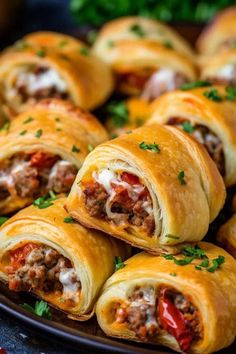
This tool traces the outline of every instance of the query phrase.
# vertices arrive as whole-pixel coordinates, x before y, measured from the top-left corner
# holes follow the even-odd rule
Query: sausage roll
[[[96,230],[89,230],[74,222],[68,215],[63,207],[65,200],[61,198],[53,202],[47,209],[39,208],[33,205],[21,211],[7,221],[0,230],[0,279],[8,284],[10,290],[17,291],[28,291],[47,301],[53,306],[66,312],[72,319],[85,320],[92,316],[94,304],[97,298],[99,290],[107,278],[113,273],[115,256],[122,260],[129,255],[129,247],[108,237]]]
[[[227,85],[231,85],[236,86],[236,47],[229,50],[211,57],[211,58],[206,57],[202,59],[200,63],[201,69],[201,78],[208,81],[213,83]],[[235,41],[236,43],[236,38]]]
[[[21,208],[31,203],[36,198],[50,190],[56,193],[68,193],[79,169],[85,157],[93,147],[107,139],[107,134],[105,130],[95,117],[79,108],[77,108],[70,103],[55,99],[49,99],[42,101],[27,111],[21,114],[10,123],[4,125],[0,132],[0,213],[6,214]]]
[[[196,89],[178,91],[164,95],[160,99],[153,102],[151,108],[152,114],[148,123],[153,124],[154,122],[162,124],[167,124],[176,126],[195,138],[199,142],[204,145],[210,155],[216,164],[227,186],[232,185],[236,183],[236,127],[235,123],[236,119],[236,103],[226,98],[229,93],[225,87],[216,86],[214,87],[194,88]]]
[[[236,259],[236,214],[234,214],[226,223],[221,226],[218,232],[217,238],[217,242],[226,250]]]
[[[165,258],[151,255],[143,252],[131,258],[125,262],[124,267],[112,275],[105,284],[100,297],[96,306],[96,313],[99,324],[105,333],[109,336],[141,342],[147,342],[166,346],[181,353],[207,354],[215,352],[222,348],[229,346],[234,340],[236,332],[236,262],[226,251],[212,244],[203,242],[194,248],[190,247],[183,248],[181,255],[172,259],[169,254]]]
[[[106,109],[107,118],[106,123],[106,127],[109,133],[111,138],[114,138],[118,136],[126,133],[127,135],[132,130],[141,126],[147,121],[150,115],[150,108],[149,110],[150,105],[147,101],[137,98],[129,98],[129,99],[122,101],[115,102],[111,101],[111,102],[107,104]]]
[[[198,49],[201,54],[205,55],[210,56],[218,52],[218,53],[235,47],[236,43],[236,29],[235,25],[236,17],[236,6],[232,6],[218,13],[213,20],[202,32],[196,44]]]
[[[41,32],[27,36],[0,56],[0,91],[5,101],[15,113],[24,111],[31,105],[43,98],[58,98],[67,99],[80,106],[87,109],[91,109],[101,104],[107,99],[111,92],[113,87],[113,78],[109,67],[98,58],[91,54],[89,49],[81,42],[64,35],[53,33]]]
[[[194,81],[196,77],[196,73],[194,64],[187,54],[189,49],[175,33],[167,27],[158,22],[152,20],[136,17],[129,17],[116,20],[104,26],[100,33],[94,47],[94,53],[99,56],[112,67],[116,75],[117,90],[122,93],[128,95],[141,95],[143,99],[151,100],[162,94],[163,92],[172,90],[178,87],[185,82]]]
[[[206,233],[209,224],[216,216],[224,203],[225,191],[223,181],[214,164],[202,146],[174,127],[165,127],[157,124],[136,129],[132,133],[123,135],[99,146],[89,154],[77,176],[67,200],[66,206],[71,216],[86,226],[101,230],[136,246],[154,253],[164,252],[168,250],[175,252],[179,243],[199,241]]]

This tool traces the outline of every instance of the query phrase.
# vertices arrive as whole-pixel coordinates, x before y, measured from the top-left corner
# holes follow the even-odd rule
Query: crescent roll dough
[[[138,254],[125,262],[125,267],[112,275],[105,284],[101,295],[96,306],[96,313],[99,324],[105,333],[109,336],[142,342],[148,342],[169,347],[175,351],[196,354],[205,354],[212,353],[230,345],[234,341],[236,330],[236,262],[226,251],[212,244],[201,242],[198,249],[204,255],[202,259],[195,259],[190,263],[184,266],[176,264],[172,260],[144,253]],[[199,267],[203,260],[211,266],[214,258],[223,262],[218,269],[208,271],[209,268]],[[184,261],[187,256],[180,255],[176,259]]]
[[[0,279],[9,284],[9,288],[14,291],[30,291],[57,308],[64,311],[72,318],[78,320],[86,320],[92,316],[94,304],[98,296],[98,292],[105,281],[114,271],[114,260],[117,255],[123,259],[129,255],[130,251],[129,247],[112,239],[97,231],[87,229],[77,223],[71,221],[63,207],[65,200],[62,198],[54,201],[52,205],[46,209],[39,209],[35,206],[31,206],[21,211],[11,218],[4,224],[0,231]]]
[[[91,54],[88,47],[80,41],[61,34],[44,32],[40,32],[27,36],[3,53],[0,57],[0,91],[6,102],[16,113],[24,111],[31,105],[41,99],[46,98],[60,98],[67,99],[80,106],[87,109],[92,109],[101,104],[107,99],[113,88],[113,78],[109,67],[98,58]]]
[[[218,232],[217,239],[218,243],[225,249],[236,259],[236,214],[234,214],[226,223],[221,226]]]
[[[236,39],[236,30],[235,26],[236,16],[236,6],[232,6],[218,13],[213,20],[202,32],[197,42],[197,48],[201,54],[210,56],[215,53],[223,51],[233,47],[235,47]]]
[[[194,242],[203,238],[207,231],[209,223],[215,218],[224,203],[225,191],[223,181],[214,164],[202,147],[175,127],[166,127],[156,124],[137,129],[130,134],[126,134],[100,145],[88,155],[77,176],[67,200],[66,205],[70,215],[86,226],[101,230],[136,246],[157,254],[168,249],[172,252],[176,252],[175,246],[183,242]]]
[[[196,80],[196,69],[191,58],[192,52],[189,47],[181,37],[168,27],[156,21],[138,17],[129,17],[112,21],[105,25],[100,32],[94,46],[94,53],[106,62],[110,64],[116,75],[117,90],[124,94],[131,95],[140,95],[145,99],[150,100],[157,97],[164,92],[175,89],[185,82]]]
[[[6,214],[21,208],[31,203],[37,197],[51,190],[57,193],[68,193],[78,170],[81,166],[85,157],[93,147],[107,139],[107,134],[105,130],[95,117],[79,108],[75,107],[71,103],[54,99],[48,99],[40,102],[32,108],[16,117],[11,123],[5,124],[0,133],[0,213]]]
[[[236,181],[236,116],[236,105],[234,101],[230,101],[225,98],[227,94],[225,87],[215,86],[213,87],[195,88],[195,89],[183,91],[178,91],[164,95],[160,99],[153,102],[151,108],[152,114],[148,123],[153,124],[154,122],[162,124],[170,124],[178,127],[194,137],[198,141],[204,145],[215,162],[224,179],[226,186],[234,185]],[[213,101],[204,95],[214,90],[222,97],[221,102]]]

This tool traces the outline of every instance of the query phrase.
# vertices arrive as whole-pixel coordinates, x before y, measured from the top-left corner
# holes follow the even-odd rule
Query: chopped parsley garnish
[[[115,259],[115,271],[119,270],[125,267],[125,265],[122,260],[122,257],[120,256],[116,256]]]
[[[163,44],[166,48],[173,49],[173,45],[171,41],[167,40],[163,42]]]
[[[189,90],[194,88],[203,87],[207,87],[211,86],[211,83],[207,81],[201,80],[193,82],[183,84],[180,88],[182,90]]]
[[[56,128],[56,131],[62,131],[62,129],[60,128]]]
[[[17,50],[21,50],[29,48],[30,46],[26,41],[22,40],[18,40],[15,44],[16,45],[14,45]]]
[[[70,58],[66,55],[62,53],[59,54],[59,55],[61,59],[65,60],[66,61],[70,61]]]
[[[52,317],[50,308],[46,302],[42,300],[40,301],[36,301],[35,306],[33,307],[30,305],[26,303],[22,304],[21,307],[30,312],[33,314],[37,315],[37,316],[45,318],[51,320]]]
[[[90,30],[87,34],[87,40],[90,45],[93,45],[95,43],[98,33],[96,30]]]
[[[210,100],[217,102],[221,102],[223,99],[223,98],[220,94],[216,88],[211,88],[213,89],[210,89],[206,91],[204,91],[203,95],[209,99]]]
[[[178,236],[177,236],[170,234],[166,234],[165,237],[172,239],[176,239],[176,240],[181,238]]]
[[[160,153],[160,149],[158,145],[158,144],[155,143],[155,142],[152,144],[146,144],[144,141],[139,144],[140,149],[147,150],[157,153]]]
[[[79,153],[80,152],[80,148],[79,148],[75,145],[73,145],[72,148],[72,152]]]
[[[167,260],[171,260],[176,264],[182,266],[192,263],[193,260],[198,260],[202,261],[199,264],[195,265],[195,269],[200,270],[204,269],[209,272],[213,272],[217,270],[220,266],[222,264],[226,261],[225,260],[224,256],[219,255],[217,258],[210,260],[203,250],[197,245],[195,247],[189,246],[184,247],[181,251],[181,254],[185,257],[180,259],[175,257],[175,256],[170,254],[164,255],[162,256]]]
[[[0,131],[4,131],[8,132],[10,128],[10,123],[11,125],[10,120],[7,120],[0,129]]]
[[[132,130],[129,130],[124,133],[128,134],[131,134],[132,132]]]
[[[145,36],[145,32],[142,27],[138,24],[134,24],[130,26],[130,31],[134,34],[139,37],[143,37]]]
[[[170,275],[175,277],[176,276],[178,275],[174,272],[173,273],[169,273]]]
[[[61,49],[62,48],[65,47],[68,43],[68,41],[66,40],[61,40],[58,45]]]
[[[55,120],[56,122],[60,122],[61,121],[59,117],[56,117]]]
[[[24,135],[27,133],[27,130],[24,130],[20,132],[19,135],[23,136]]]
[[[87,147],[89,152],[92,152],[90,151],[94,150],[94,146],[92,144],[88,144],[88,146]]]
[[[76,223],[76,222],[72,217],[68,216],[69,217],[65,217],[64,220],[65,223]]]
[[[0,226],[2,226],[9,218],[4,216],[0,216]]]
[[[35,134],[36,139],[37,138],[40,138],[43,132],[42,129],[38,129]]]
[[[107,41],[107,45],[110,49],[111,48],[115,47],[115,42],[111,40]]]
[[[192,122],[186,121],[184,123],[183,121],[182,127],[185,132],[189,133],[193,133],[195,129],[195,127],[190,123]]]
[[[111,139],[114,139],[118,137],[119,136],[115,133],[112,133],[110,136]]]
[[[230,101],[234,101],[236,97],[236,87],[231,86],[227,86],[225,89],[226,93],[226,99]]]
[[[143,125],[144,123],[144,118],[140,117],[136,117],[135,121],[136,125],[136,127],[139,127]]]
[[[178,179],[179,179],[181,185],[186,185],[186,182],[184,178],[185,178],[185,172],[184,171],[180,171],[178,175]]]
[[[53,205],[53,200],[54,202],[57,198],[57,197],[53,191],[50,191],[45,195],[36,199],[32,204],[40,209],[44,209],[49,207]]]
[[[112,102],[108,104],[106,108],[106,112],[110,115],[112,122],[115,127],[120,128],[124,127],[129,121],[129,113],[128,108],[125,102],[123,101],[119,101],[121,102]]]
[[[38,57],[45,57],[46,55],[46,54],[45,50],[41,49],[37,51],[36,54]]]
[[[85,47],[81,47],[79,51],[81,52],[79,53],[85,56],[88,56],[89,54],[89,49]]]
[[[32,117],[28,117],[23,123],[23,124],[27,124],[33,121],[34,119]]]

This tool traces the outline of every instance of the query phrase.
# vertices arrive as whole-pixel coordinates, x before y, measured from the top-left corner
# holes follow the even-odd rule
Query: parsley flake
[[[24,130],[20,132],[19,135],[23,136],[24,135],[27,133],[27,130]]]
[[[195,127],[190,123],[192,122],[186,121],[182,123],[182,127],[185,132],[189,133],[193,133],[195,129]]]
[[[144,141],[139,144],[140,149],[147,150],[157,153],[160,153],[160,149],[158,145],[158,144],[155,143],[155,142],[152,144],[146,144]]]
[[[137,36],[142,38],[143,37],[145,36],[145,32],[142,27],[138,24],[134,24],[130,26],[130,31]]]
[[[89,44],[93,45],[95,42],[97,38],[98,32],[99,31],[94,30],[90,30],[87,34],[87,40]]]
[[[211,267],[207,268],[208,273],[209,272],[213,272],[219,268],[221,264],[223,264],[225,261],[225,257],[220,255],[218,257],[212,260],[212,264],[213,264]]]
[[[0,131],[4,131],[8,132],[10,128],[10,123],[11,125],[10,120],[7,120],[0,129]]]
[[[106,108],[106,112],[110,115],[112,122],[113,125],[118,128],[121,128],[128,124],[129,120],[129,113],[128,108],[125,102],[123,101],[118,102],[112,101],[114,102],[109,103]]]
[[[165,237],[172,239],[176,239],[176,240],[181,238],[178,236],[177,236],[170,234],[166,234]]]
[[[163,42],[163,44],[166,48],[171,49],[173,49],[173,45],[171,41],[167,40]]]
[[[90,151],[94,150],[94,146],[92,144],[88,144],[88,146],[87,147],[89,152],[92,152]]]
[[[175,277],[176,276],[178,275],[174,272],[173,273],[169,273],[170,275]]]
[[[21,307],[30,312],[33,314],[37,315],[37,316],[45,318],[51,320],[52,317],[50,308],[47,303],[47,302],[44,301],[43,300],[39,301],[36,301],[35,306],[33,307],[26,303],[22,304]]]
[[[23,123],[23,124],[27,124],[33,121],[34,119],[32,117],[28,117]]]
[[[58,44],[59,47],[61,48],[65,47],[68,43],[68,41],[66,40],[61,40]]]
[[[65,223],[76,223],[76,222],[72,217],[68,216],[69,217],[65,217],[64,220]]]
[[[211,88],[213,89],[210,89],[204,92],[203,95],[208,98],[208,99],[213,101],[216,102],[220,102],[224,99],[223,98],[220,94],[216,88]]]
[[[32,204],[40,209],[44,209],[49,207],[53,205],[53,201],[57,199],[57,197],[53,191],[50,191],[45,195],[36,199]]]
[[[79,148],[75,145],[73,145],[72,148],[72,152],[79,153],[81,151],[80,148]]]
[[[227,93],[226,95],[226,99],[230,101],[234,101],[236,97],[236,87],[231,86],[227,86],[225,89],[226,93]]]
[[[111,139],[114,139],[118,137],[119,136],[115,133],[112,133],[110,136]]]
[[[0,216],[0,226],[2,226],[9,218],[4,216]]]
[[[186,185],[186,182],[184,178],[185,178],[185,172],[184,171],[180,171],[178,175],[178,179],[179,179],[181,185]]]
[[[211,83],[207,81],[200,80],[198,81],[193,82],[182,84],[184,85],[181,85],[180,89],[183,90],[189,90],[195,88],[203,87],[207,87],[211,86]]]
[[[115,259],[115,271],[119,270],[125,267],[125,265],[122,260],[122,257],[120,256],[116,256]]]
[[[81,47],[79,51],[81,52],[79,53],[85,56],[89,56],[89,49],[85,47]]]
[[[112,48],[115,47],[115,42],[111,40],[107,41],[107,46],[108,48]]]
[[[36,54],[37,56],[42,58],[46,56],[46,54],[45,50],[41,49],[37,51]]]
[[[40,138],[43,132],[42,129],[38,129],[35,134],[36,139],[37,138]]]

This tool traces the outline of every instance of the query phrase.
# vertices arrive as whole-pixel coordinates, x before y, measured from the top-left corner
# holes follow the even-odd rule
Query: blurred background
[[[236,3],[236,0],[202,0],[198,1],[170,0],[160,1],[154,0],[71,0],[0,0],[0,44],[1,48],[11,43],[26,33],[38,30],[50,30],[59,31],[83,37],[89,28],[96,28],[100,26],[105,22],[116,17],[128,15],[141,15],[150,17],[175,24],[176,29],[181,33],[186,33],[186,24],[191,33],[190,38],[196,38],[201,29],[202,25],[211,19],[218,10]]]

